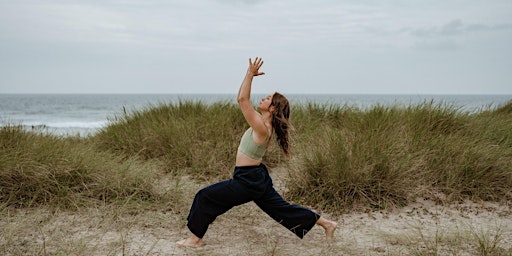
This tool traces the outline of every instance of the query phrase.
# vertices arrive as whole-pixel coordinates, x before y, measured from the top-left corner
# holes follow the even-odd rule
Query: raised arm
[[[261,116],[254,108],[250,100],[250,96],[253,77],[257,76],[264,75],[264,72],[260,72],[259,69],[263,64],[263,60],[257,56],[254,62],[249,58],[249,66],[245,77],[240,87],[238,94],[237,100],[240,108],[245,118],[249,125],[253,128],[254,132],[258,134],[258,137],[263,137],[264,139],[267,135],[267,128]]]

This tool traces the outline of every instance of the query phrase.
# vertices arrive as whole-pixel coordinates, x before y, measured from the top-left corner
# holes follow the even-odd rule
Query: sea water
[[[21,125],[26,129],[46,132],[58,135],[76,135],[85,136],[92,135],[102,128],[108,125],[112,118],[124,112],[131,112],[161,104],[176,103],[180,101],[200,101],[206,104],[220,101],[236,103],[236,95],[232,94],[0,94],[0,127],[10,125]],[[311,95],[300,94],[302,95],[286,95],[292,104],[301,104],[314,103],[324,105],[343,105],[365,109],[377,105],[415,105],[431,101],[435,104],[445,104],[464,111],[474,112],[495,107],[506,103],[512,99],[512,95],[351,95],[345,94]],[[263,95],[253,95],[252,100],[256,104]]]

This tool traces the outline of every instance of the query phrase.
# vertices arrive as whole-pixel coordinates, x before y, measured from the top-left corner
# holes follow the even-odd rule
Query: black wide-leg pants
[[[266,213],[276,221],[301,238],[313,227],[320,216],[314,212],[308,209],[298,205],[290,204],[281,197],[273,187],[271,178],[265,165],[261,164],[257,166],[235,167],[233,178],[209,186],[202,189],[196,194],[187,219],[188,221],[187,225],[190,231],[199,238],[203,238],[209,226],[217,217],[235,206],[253,201]]]

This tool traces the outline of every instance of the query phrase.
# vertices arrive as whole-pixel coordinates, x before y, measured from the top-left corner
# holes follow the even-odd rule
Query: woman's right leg
[[[207,230],[209,225],[216,219],[216,217],[224,213],[233,207],[239,205],[246,203],[252,200],[252,195],[243,184],[236,180],[232,179],[214,184],[204,188],[197,192],[193,202],[187,219],[188,221],[187,226],[193,235],[187,239],[176,243],[179,245],[193,247],[200,247],[202,244],[202,239]]]

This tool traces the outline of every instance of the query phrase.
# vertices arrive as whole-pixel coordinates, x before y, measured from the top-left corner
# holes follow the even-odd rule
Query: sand
[[[419,197],[416,202],[403,208],[380,211],[354,212],[337,216],[319,213],[339,223],[333,242],[325,241],[322,227],[316,226],[302,240],[275,222],[252,203],[236,207],[218,218],[210,227],[204,239],[206,245],[199,249],[181,248],[175,245],[176,241],[186,238],[190,234],[185,226],[186,210],[175,212],[165,207],[140,210],[108,206],[75,210],[58,210],[42,207],[27,209],[4,209],[0,216],[0,254],[5,255],[412,255],[512,255],[512,211],[510,205],[487,202],[464,202],[448,205],[441,205]],[[278,191],[283,189],[283,172],[272,173]],[[193,193],[184,193],[185,201],[192,201]],[[201,186],[195,185],[188,189],[194,191]]]

